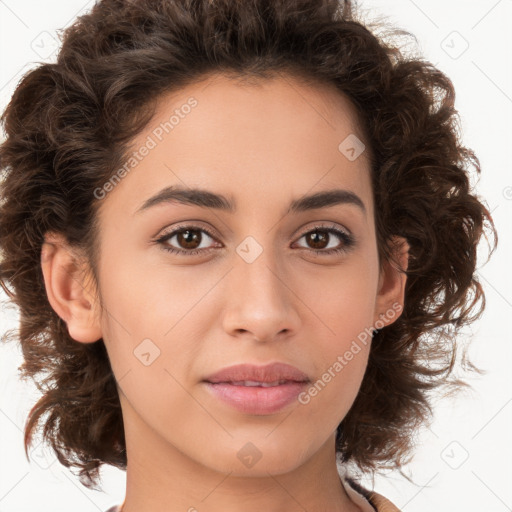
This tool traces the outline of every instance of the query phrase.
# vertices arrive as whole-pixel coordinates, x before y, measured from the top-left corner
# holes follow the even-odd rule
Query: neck
[[[211,512],[238,512],[242,509],[246,512],[284,512],[302,510],[317,512],[328,510],[332,512],[360,512],[360,508],[349,497],[341,481],[336,464],[334,433],[317,452],[305,460],[300,460],[300,452],[293,454],[297,463],[284,465],[286,470],[267,471],[257,462],[250,470],[240,471],[240,461],[234,468],[223,472],[212,469],[212,464],[202,464],[179,450],[134,417],[125,422],[125,436],[128,460],[126,497],[121,512],[193,512],[206,508]]]

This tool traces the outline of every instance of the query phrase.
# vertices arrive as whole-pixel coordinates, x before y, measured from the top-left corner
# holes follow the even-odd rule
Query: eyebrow
[[[179,185],[166,187],[153,196],[147,199],[135,213],[137,214],[150,208],[157,205],[169,203],[178,203],[197,206],[205,208],[210,208],[231,213],[235,213],[237,208],[236,201],[230,199],[222,195],[206,190],[198,188],[184,188]],[[333,190],[322,191],[293,200],[290,204],[286,213],[296,213],[323,208],[330,207],[341,204],[356,205],[366,216],[366,209],[364,204],[358,195],[351,191],[343,189],[331,189]]]

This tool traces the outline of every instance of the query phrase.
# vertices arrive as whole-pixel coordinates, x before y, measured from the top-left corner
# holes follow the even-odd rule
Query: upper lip
[[[241,364],[227,367],[207,377],[205,381],[212,383],[228,382],[247,381],[262,382],[266,383],[278,381],[284,381],[309,382],[308,376],[297,368],[291,365],[284,363],[279,362],[261,366],[249,364]]]

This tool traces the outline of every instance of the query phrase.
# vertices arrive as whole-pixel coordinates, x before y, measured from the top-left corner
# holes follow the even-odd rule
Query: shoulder
[[[346,480],[352,488],[353,488],[367,499],[377,512],[401,512],[400,509],[389,500],[377,492],[368,490],[350,477],[346,477]]]
[[[375,507],[378,512],[401,512],[393,503],[383,496],[373,491],[372,491],[370,495],[369,500],[374,507]]]

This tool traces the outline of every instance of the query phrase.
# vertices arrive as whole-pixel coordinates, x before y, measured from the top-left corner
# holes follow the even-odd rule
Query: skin
[[[103,337],[118,385],[124,421],[128,458],[126,498],[123,512],[224,511],[359,511],[340,483],[335,462],[335,431],[356,397],[366,369],[370,344],[359,343],[361,349],[307,405],[295,402],[275,414],[252,415],[239,412],[210,394],[201,380],[224,367],[246,362],[261,365],[276,361],[292,364],[316,381],[360,335],[380,318],[385,326],[398,319],[397,306],[403,306],[406,277],[387,261],[379,270],[369,165],[366,151],[351,162],[337,147],[350,134],[358,134],[355,111],[349,101],[332,86],[305,84],[286,74],[252,84],[242,84],[217,74],[161,98],[153,122],[135,139],[133,148],[139,148],[156,127],[192,96],[199,102],[102,201],[99,276],[101,296],[62,238],[48,232],[41,262],[49,300],[77,342],[92,343]],[[135,214],[145,200],[168,185],[205,188],[237,201],[236,214],[177,203],[161,204]],[[185,222],[212,230],[215,239],[200,231],[195,248],[213,247],[212,251],[193,256],[171,255],[153,240]],[[284,214],[291,200],[307,194],[337,188],[356,192],[365,205],[366,215],[353,204],[341,204],[300,213]],[[332,233],[324,246],[314,244],[308,235],[318,223],[352,233],[356,244],[346,253],[317,256],[315,249],[338,247],[345,242]],[[143,365],[133,352],[148,337],[161,353],[149,366]],[[235,250],[250,235],[262,248],[261,254],[249,264]],[[236,454],[250,441],[262,457],[251,468],[243,464]],[[162,243],[187,251],[184,240],[176,236]],[[407,249],[397,254],[403,268],[407,268]]]

